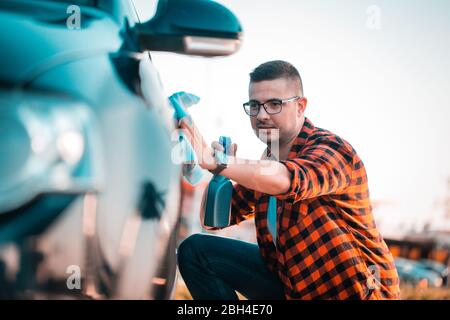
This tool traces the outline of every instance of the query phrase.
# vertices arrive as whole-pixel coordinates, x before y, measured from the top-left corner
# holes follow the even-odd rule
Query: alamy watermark
[[[66,18],[66,25],[69,30],[80,30],[81,28],[81,10],[79,6],[75,5],[71,5],[67,7],[66,13],[70,15]]]
[[[381,30],[382,25],[381,16],[381,9],[379,6],[375,5],[370,5],[366,10],[367,17],[366,22],[366,27],[371,30]]]
[[[376,265],[369,265],[368,268],[369,275],[366,281],[366,287],[369,292],[367,293],[369,294],[373,291],[377,291],[381,289],[381,281],[380,268]]]
[[[66,285],[69,290],[80,290],[81,288],[81,268],[77,265],[69,265],[66,269],[66,273],[69,274],[66,281]]]

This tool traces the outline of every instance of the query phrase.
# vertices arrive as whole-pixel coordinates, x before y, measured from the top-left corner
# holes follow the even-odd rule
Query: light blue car
[[[399,257],[395,257],[395,263],[399,277],[403,282],[412,284],[413,285],[417,285],[421,280],[426,280],[429,287],[441,287],[446,279],[448,275],[448,268],[442,264],[438,262],[429,260],[421,260],[417,261]]]
[[[182,199],[181,164],[173,159],[173,148],[177,141],[173,110],[161,85],[157,71],[151,60],[151,51],[164,51],[203,56],[221,56],[233,54],[239,48],[242,34],[241,26],[234,14],[218,3],[207,0],[160,0],[152,19],[145,21],[141,17],[149,16],[130,0],[83,0],[51,1],[1,0],[0,5],[0,172],[0,298],[165,299],[172,297],[176,270],[175,247]]]

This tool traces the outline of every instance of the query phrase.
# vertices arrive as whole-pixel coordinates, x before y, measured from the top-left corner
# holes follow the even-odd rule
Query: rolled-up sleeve
[[[275,195],[278,200],[291,200],[295,202],[306,199],[339,192],[345,189],[350,184],[353,167],[353,154],[346,146],[337,142],[322,139],[305,148],[297,158],[290,159],[279,161],[284,164],[291,175],[291,184],[289,190],[283,194]]]

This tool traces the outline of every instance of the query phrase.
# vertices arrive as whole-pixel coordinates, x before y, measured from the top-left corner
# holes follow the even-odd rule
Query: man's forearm
[[[291,183],[290,173],[284,165],[277,161],[267,160],[249,160],[232,157],[230,156],[228,161],[229,165],[220,174],[249,189],[272,195],[282,194],[288,191]]]

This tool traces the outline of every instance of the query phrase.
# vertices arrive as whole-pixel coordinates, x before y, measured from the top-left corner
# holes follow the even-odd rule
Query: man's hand
[[[214,156],[214,152],[213,148],[209,147],[200,132],[196,126],[193,122],[191,117],[190,116],[180,119],[179,126],[183,131],[189,141],[190,142],[197,157],[199,164],[202,169],[210,170],[214,170],[217,166],[215,162]]]
[[[211,145],[212,148],[215,152],[216,150],[219,151],[223,152],[225,151],[222,145],[217,141],[213,141]],[[236,143],[232,143],[230,147],[230,153],[227,155],[234,157],[236,156],[237,149],[237,145]]]

